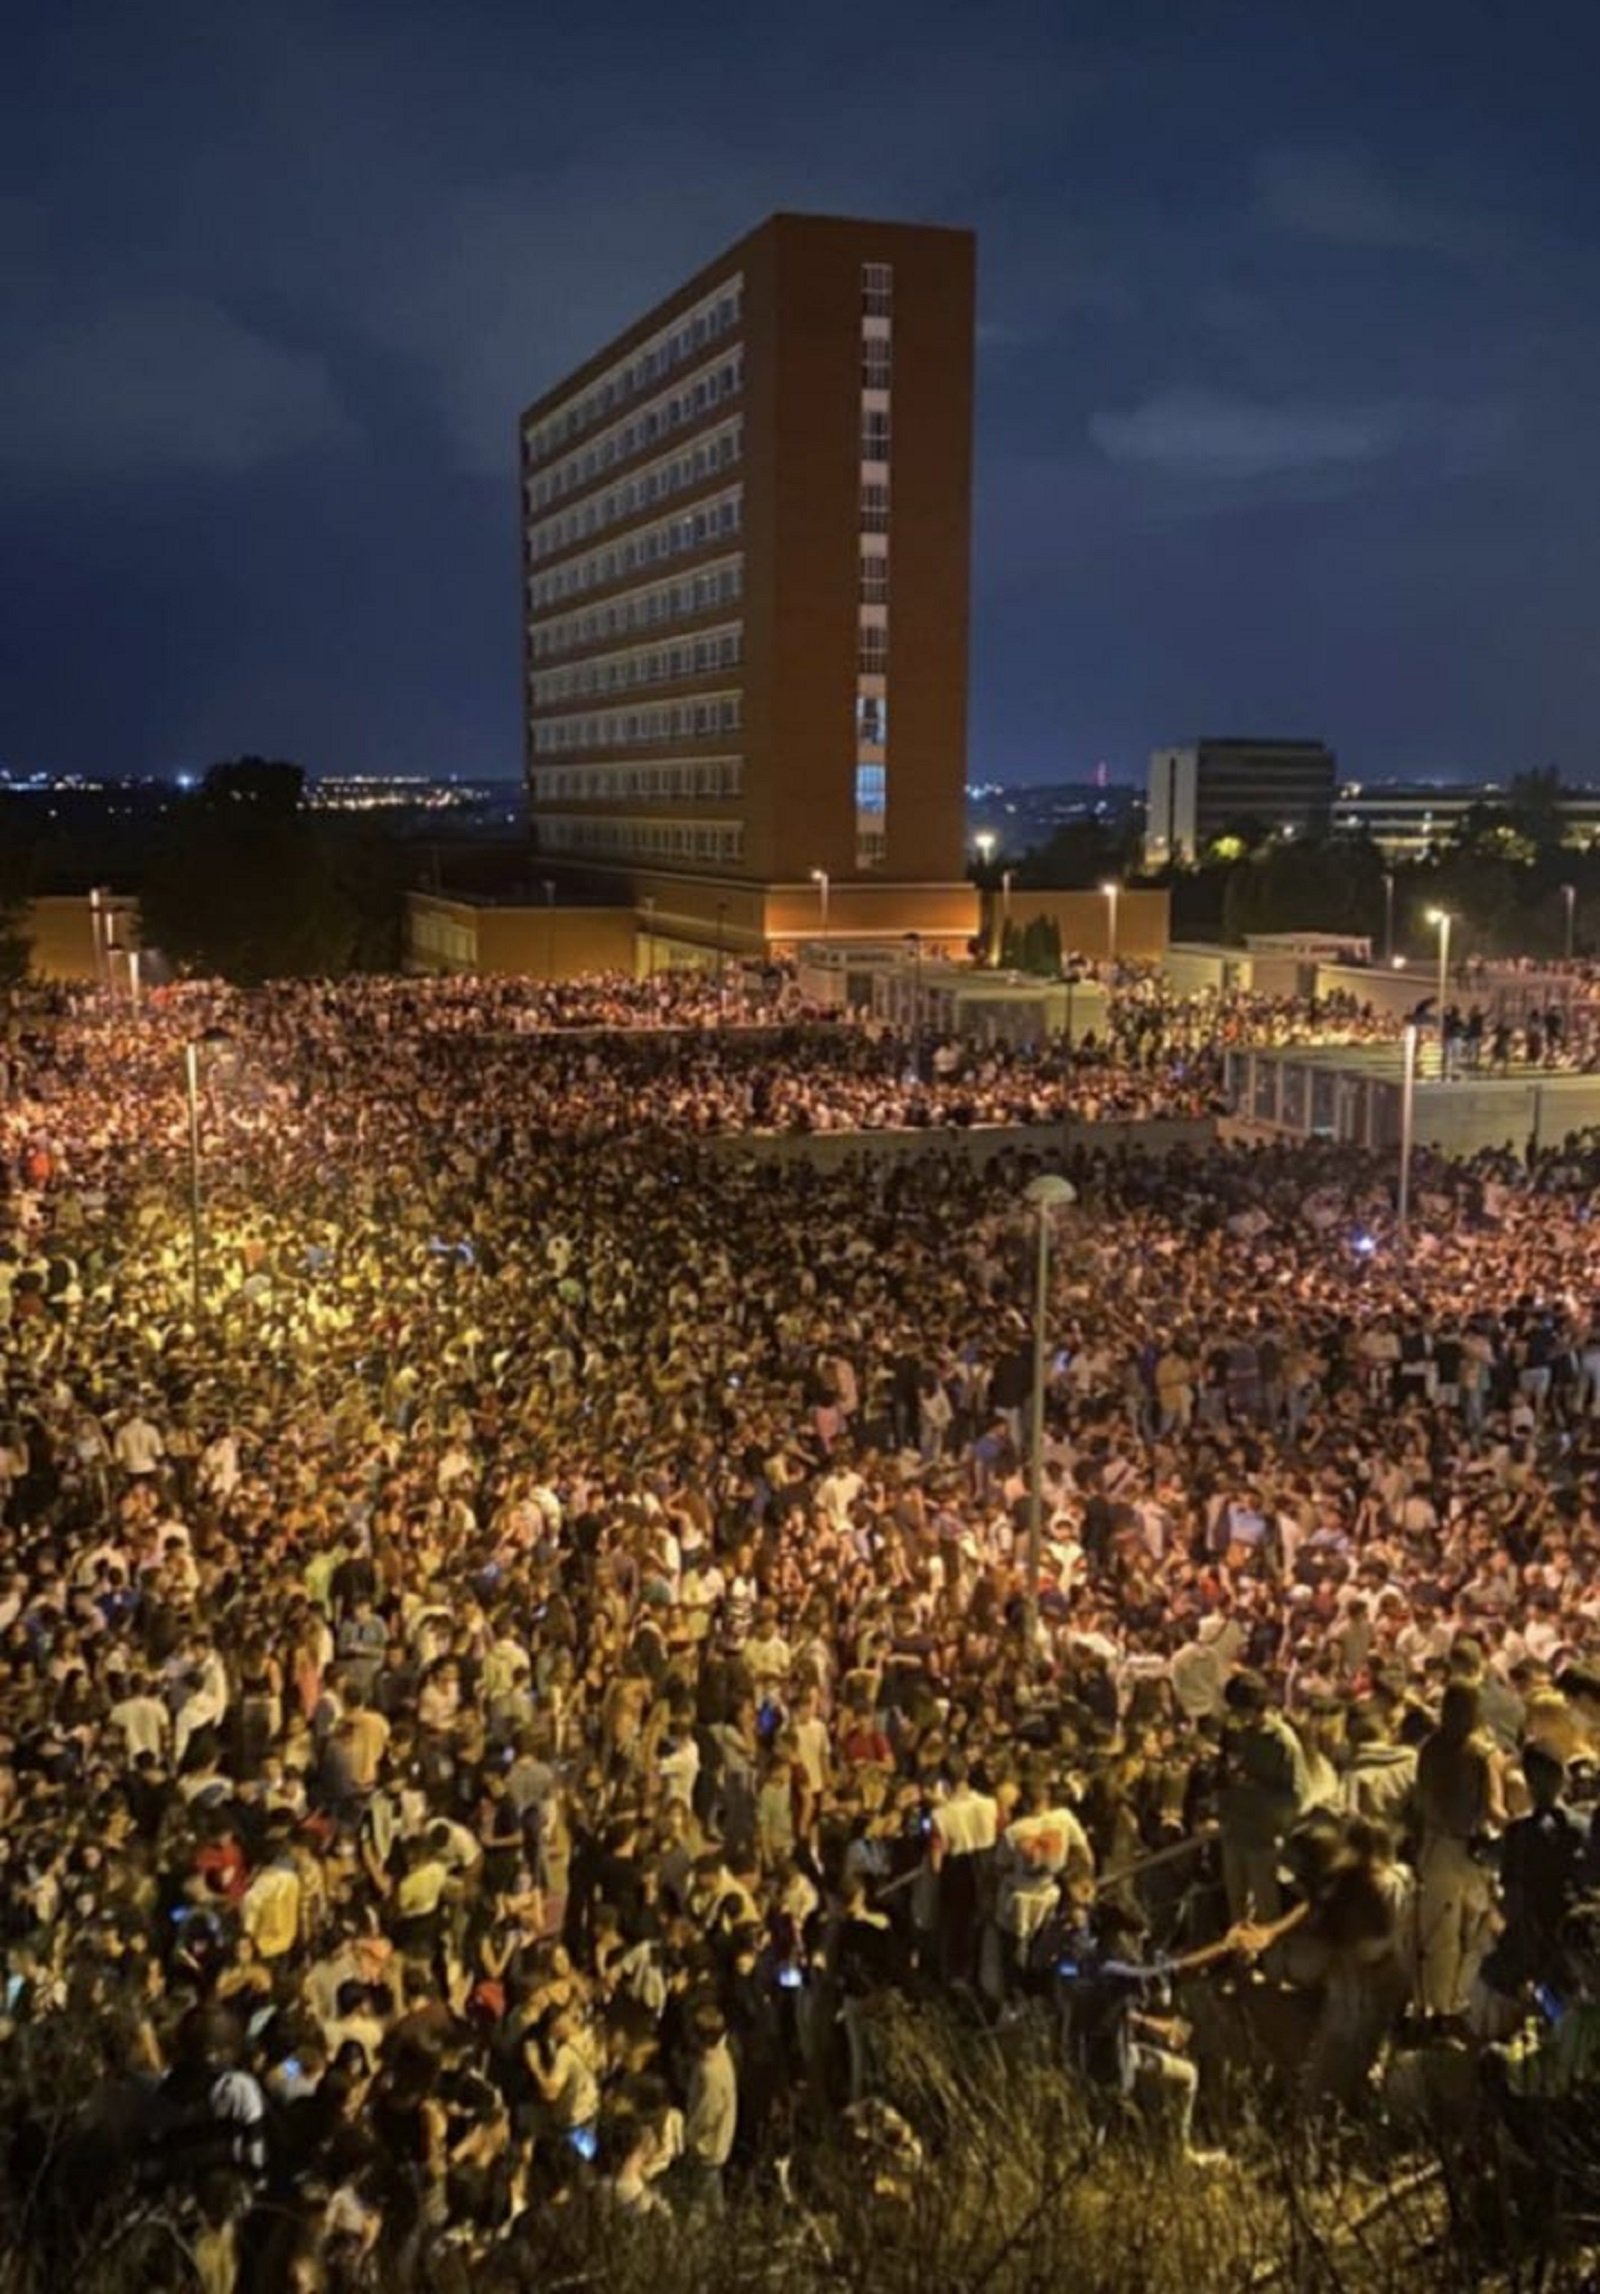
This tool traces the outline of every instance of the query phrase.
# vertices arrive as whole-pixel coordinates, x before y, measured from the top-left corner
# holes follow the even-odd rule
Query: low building
[[[1190,743],[1154,750],[1149,761],[1144,854],[1148,868],[1201,859],[1220,837],[1249,830],[1288,836],[1325,833],[1333,815],[1337,786],[1337,760],[1326,743],[1301,739],[1204,737]]]
[[[415,973],[508,975],[561,981],[596,972],[633,974],[639,966],[637,918],[633,909],[509,901],[469,895],[411,891],[405,901],[404,966]]]

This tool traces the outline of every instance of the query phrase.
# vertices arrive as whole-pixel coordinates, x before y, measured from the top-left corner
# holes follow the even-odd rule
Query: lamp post
[[[1010,929],[1012,916],[1012,892],[1014,871],[1008,867],[1001,873],[1001,888],[1002,902],[1001,909],[1002,959],[1004,954],[1004,939]]]
[[[1115,963],[1117,951],[1117,936],[1118,904],[1121,888],[1117,883],[1107,881],[1098,888],[1108,901],[1108,934],[1107,955],[1109,963]]]
[[[109,916],[105,904],[105,896],[101,887],[92,887],[89,894],[94,973],[97,990],[106,983],[109,966],[106,960],[105,949],[109,933]]]
[[[922,1076],[922,934],[914,929],[905,934],[905,943],[912,952],[914,963],[911,1027],[912,1072],[914,1079],[920,1083]]]
[[[1385,870],[1383,874],[1385,902],[1384,957],[1385,964],[1392,964],[1394,953],[1394,904],[1395,878],[1393,870]]]
[[[810,872],[811,881],[817,884],[819,893],[819,936],[823,943],[827,942],[829,935],[830,878],[827,870],[820,867],[814,867]]]
[[[642,899],[641,904],[646,919],[646,942],[645,953],[647,982],[653,982],[655,967],[655,947],[654,918],[656,903],[655,898],[647,896]]]
[[[724,1024],[726,1011],[726,923],[728,903],[720,900],[716,905],[717,933],[717,995],[719,1028]]]
[[[183,1050],[189,1141],[189,1209],[191,1257],[191,1292],[193,1316],[198,1326],[203,1310],[202,1264],[203,1260],[199,1070],[202,1050],[230,1041],[225,1031],[210,1028],[199,1037],[186,1039]]]
[[[987,869],[993,859],[997,846],[997,838],[995,832],[990,830],[981,830],[975,835],[974,844],[982,867]]]
[[[1037,1233],[1026,1600],[1030,1639],[1037,1622],[1042,1551],[1044,1404],[1047,1365],[1046,1326],[1049,1280],[1050,1227],[1052,1215],[1073,1205],[1077,1192],[1070,1182],[1057,1174],[1042,1174],[1028,1183],[1023,1197],[1036,1213]]]
[[[1410,1182],[1414,1132],[1415,1092],[1419,1030],[1414,1022],[1404,1026],[1402,1037],[1402,1078],[1400,1164],[1397,1209],[1397,1236],[1402,1251],[1407,1241],[1410,1195]]]
[[[1570,882],[1562,885],[1561,889],[1565,905],[1565,922],[1564,951],[1566,960],[1571,963],[1575,952],[1575,914],[1576,886]]]
[[[1452,920],[1451,912],[1438,908],[1428,910],[1427,921],[1437,929],[1439,936],[1438,969],[1438,986],[1440,1057],[1441,1075],[1445,1066],[1446,1028],[1445,1016],[1448,989],[1450,932]]]

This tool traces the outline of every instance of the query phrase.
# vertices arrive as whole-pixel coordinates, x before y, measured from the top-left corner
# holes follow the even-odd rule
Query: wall
[[[1039,916],[1054,919],[1059,926],[1063,952],[1102,961],[1111,951],[1110,900],[1098,890],[1037,890],[1015,885],[1010,896],[1010,919],[1020,929]],[[1164,887],[1122,889],[1116,902],[1116,955],[1129,960],[1152,961],[1163,959],[1170,939],[1170,892]],[[984,896],[990,905],[990,930],[1003,929],[1004,893],[989,889]]]
[[[30,967],[37,976],[52,981],[93,982],[97,977],[95,937],[91,907],[87,895],[44,896],[26,903],[21,926],[30,943]],[[111,937],[119,947],[140,945],[138,902],[124,896],[110,896],[106,911],[111,921]],[[120,989],[127,976],[121,961],[115,965],[116,983]]]
[[[407,897],[407,955],[416,968],[430,970],[471,970],[486,974],[565,980],[593,971],[632,972],[635,966],[635,918],[632,909],[541,906],[483,906],[411,892]],[[471,953],[454,962],[417,947],[414,920],[430,912],[470,938]]]

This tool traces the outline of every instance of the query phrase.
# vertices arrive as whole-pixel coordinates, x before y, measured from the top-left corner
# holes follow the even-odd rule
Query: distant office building
[[[1151,865],[1202,858],[1217,837],[1247,827],[1300,835],[1328,829],[1336,791],[1336,759],[1333,751],[1321,742],[1265,739],[1201,739],[1190,744],[1155,750],[1150,759],[1145,839],[1146,859]]]
[[[1461,784],[1349,784],[1339,792],[1333,818],[1338,829],[1368,834],[1388,860],[1416,859],[1451,840],[1472,808],[1515,805],[1516,793],[1502,783]],[[1589,788],[1564,788],[1556,802],[1564,843],[1584,848],[1600,837],[1600,790]]]
[[[963,881],[975,248],[969,232],[780,214],[761,225],[533,404],[521,423],[527,780],[535,846],[553,865],[607,875],[650,910],[655,936],[705,943],[714,923],[748,944],[826,923],[830,934],[961,925],[976,905]],[[940,887],[950,898],[933,906],[904,896],[909,887]]]

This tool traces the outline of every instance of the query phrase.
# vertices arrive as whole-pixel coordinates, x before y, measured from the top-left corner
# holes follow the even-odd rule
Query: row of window
[[[539,510],[588,485],[596,478],[706,414],[740,392],[743,380],[743,351],[736,347],[728,356],[647,403],[535,478],[527,489],[532,509]]]
[[[737,798],[741,793],[743,760],[738,755],[623,764],[567,766],[535,768],[529,779],[535,804],[574,799],[587,801],[717,799]]]
[[[742,487],[736,486],[692,509],[633,532],[596,551],[528,580],[529,606],[535,611],[622,579],[665,559],[699,550],[740,532],[742,521]]]
[[[859,599],[863,609],[858,630],[858,685],[856,702],[855,855],[857,869],[881,868],[887,859],[887,700],[882,686],[887,674],[889,569],[888,549],[876,540],[889,532],[890,491],[886,479],[868,479],[863,471],[861,486]],[[866,264],[862,272],[862,362],[861,457],[863,464],[887,465],[890,459],[891,426],[888,399],[892,373],[890,326],[893,274],[889,264]]]
[[[540,814],[537,824],[540,848],[547,851],[629,856],[641,859],[708,862],[738,862],[742,851],[742,823],[726,821],[681,821],[593,816],[551,816]]]
[[[556,754],[573,750],[607,750],[626,746],[653,745],[691,737],[739,732],[742,722],[742,698],[738,691],[647,705],[636,710],[614,710],[543,720],[532,728],[535,753]]]
[[[743,419],[735,418],[602,492],[531,527],[528,550],[534,559],[552,555],[652,506],[656,502],[701,483],[737,462],[742,454]]]
[[[530,650],[535,658],[549,658],[579,646],[695,615],[738,600],[742,594],[743,559],[737,555],[718,563],[554,619],[534,622],[530,629]]]
[[[739,666],[742,655],[742,625],[734,624],[615,654],[592,657],[530,677],[531,706],[540,708],[567,701],[663,684]]]
[[[527,434],[530,457],[539,462],[566,440],[652,384],[706,346],[738,327],[742,306],[742,276],[734,276],[678,319],[629,353],[573,397],[561,403]]]

